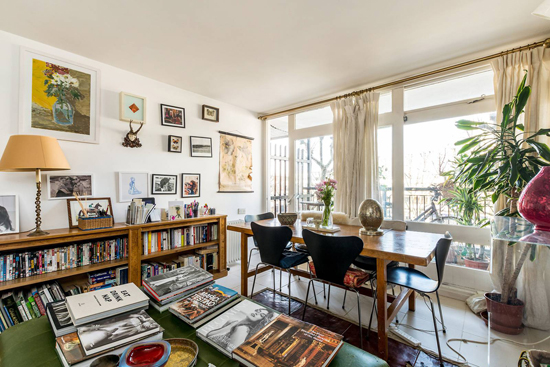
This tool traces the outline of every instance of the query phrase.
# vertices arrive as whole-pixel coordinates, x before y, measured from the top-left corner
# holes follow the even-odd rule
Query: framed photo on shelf
[[[212,158],[212,139],[208,137],[202,137],[190,136],[190,149],[191,157],[207,157]]]
[[[152,175],[152,195],[165,194],[177,194],[177,175],[153,174]]]
[[[95,194],[94,175],[90,173],[86,174],[47,174],[47,179],[48,199],[53,200],[73,198],[76,193],[80,198],[93,197]]]
[[[118,202],[131,202],[135,198],[140,198],[147,197],[149,192],[149,182],[148,178],[149,174],[144,172],[118,172]]]
[[[80,201],[82,204],[86,206],[86,209],[94,208],[97,209],[102,209],[112,216],[113,216],[112,206],[111,202],[111,198],[107,197],[103,198],[88,198]],[[69,228],[78,228],[78,218],[81,213],[82,209],[79,203],[75,198],[67,199],[68,217],[69,224]]]
[[[17,233],[19,232],[19,203],[17,195],[0,195],[0,234]]]
[[[165,126],[170,126],[174,127],[185,128],[185,108],[161,104],[161,124]]]
[[[201,175],[197,173],[182,173],[182,198],[195,197],[200,197],[201,181]]]
[[[120,102],[119,119],[122,121],[130,122],[130,120],[137,123],[146,123],[146,98],[144,97],[124,92],[120,92]]]
[[[169,135],[168,138],[168,150],[169,152],[182,153],[182,147],[183,139],[181,136]]]
[[[214,107],[206,105],[202,105],[202,119],[205,120],[215,122],[219,122],[219,108]]]

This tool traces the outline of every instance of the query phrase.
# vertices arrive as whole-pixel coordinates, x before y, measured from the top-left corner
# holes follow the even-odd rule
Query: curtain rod
[[[505,51],[460,63],[430,71],[404,78],[376,86],[360,90],[354,91],[350,93],[311,103],[265,115],[259,116],[257,119],[264,120],[274,116],[290,114],[292,112],[306,108],[324,104],[343,98],[362,94],[363,93],[392,86],[397,85],[418,79],[437,74],[466,66],[489,60],[502,56],[542,46],[550,48],[550,38],[537,42]]]

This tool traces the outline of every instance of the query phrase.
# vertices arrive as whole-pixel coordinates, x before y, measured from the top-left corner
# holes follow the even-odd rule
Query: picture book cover
[[[197,335],[202,339],[214,346],[225,354],[230,356],[232,351],[259,331],[277,317],[280,313],[268,309],[261,305],[246,299],[204,325],[197,330]]]
[[[213,275],[207,271],[191,265],[189,265],[155,276],[143,280],[143,284],[151,294],[155,295],[160,299],[166,298],[173,294],[179,293],[203,283],[211,281],[213,277]]]
[[[282,314],[234,350],[233,355],[236,360],[248,366],[261,367],[300,367],[304,366],[313,367],[324,367],[330,363],[343,343],[343,336],[329,331],[318,326]]]
[[[73,332],[76,330],[73,324],[66,305],[66,301],[60,301],[56,302],[47,304],[47,312],[50,323],[56,335],[57,336],[68,333]]]
[[[237,292],[231,289],[218,285],[213,285],[192,294],[179,301],[170,307],[171,312],[183,317],[192,322],[201,318],[222,305],[238,296]]]

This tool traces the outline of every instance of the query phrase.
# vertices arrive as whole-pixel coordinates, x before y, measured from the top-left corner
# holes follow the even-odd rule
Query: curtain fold
[[[494,73],[494,84],[497,115],[497,122],[502,121],[502,112],[503,106],[511,101],[515,95],[526,71],[528,72],[526,84],[532,87],[531,95],[522,118],[526,133],[535,131],[541,128],[550,128],[550,50],[542,47],[534,49],[502,56],[495,59],[491,62]],[[549,248],[537,248],[539,255],[534,262],[527,260],[517,281],[518,297],[525,301],[524,325],[531,327],[546,330],[550,329],[550,310],[548,306],[550,302],[550,283],[545,281],[547,269],[550,269],[550,257]],[[496,290],[501,290],[507,242],[493,240],[491,277]],[[497,201],[495,211],[503,209],[506,205],[506,201],[502,198]],[[522,246],[516,244],[514,264],[515,264]],[[540,141],[548,143],[548,138],[543,137]]]
[[[338,182],[338,188],[335,199],[335,210],[346,213],[349,217],[356,217],[360,203],[367,198],[373,198],[378,200],[378,170],[377,147],[378,113],[379,93],[369,92],[360,95],[339,99],[331,103],[331,107],[333,114],[334,164],[335,178]]]

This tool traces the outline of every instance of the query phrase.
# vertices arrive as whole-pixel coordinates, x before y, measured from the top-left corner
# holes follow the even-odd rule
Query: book
[[[295,367],[299,366],[318,367],[327,367],[343,344],[343,336],[312,324],[281,314],[267,325],[239,346],[233,350],[233,358],[243,365],[249,367],[270,367],[275,365],[279,367]]]
[[[56,338],[56,352],[64,367],[86,367],[91,365],[97,357],[109,353],[120,355],[127,347],[129,343],[138,342],[148,342],[159,341],[163,339],[163,328],[159,332],[133,341],[126,344],[122,344],[117,347],[112,348],[96,354],[86,355],[76,331]]]
[[[56,337],[74,332],[77,330],[73,324],[66,305],[66,301],[58,301],[56,302],[50,303],[46,306],[48,319]]]
[[[161,301],[173,297],[173,296],[186,291],[199,285],[209,282],[213,279],[213,275],[205,270],[192,266],[185,266],[160,275],[155,276],[142,280],[143,286],[154,299],[160,302]]]
[[[182,299],[170,307],[170,312],[187,323],[192,325],[226,304],[238,298],[238,293],[231,289],[218,285],[213,285],[207,288],[204,288]]]
[[[214,347],[226,356],[231,357],[234,349],[247,340],[262,329],[279,315],[278,312],[268,309],[262,305],[254,302],[248,299],[245,299],[202,326],[196,332],[198,337]]]
[[[13,325],[18,324],[23,322],[23,318],[20,312],[17,304],[13,295],[14,294],[10,292],[7,294],[3,295],[3,297],[2,301],[6,311]]]
[[[183,292],[163,301],[159,302],[154,299],[147,291],[144,287],[144,292],[150,296],[149,304],[154,308],[161,313],[169,309],[169,307],[183,298],[195,292],[200,289],[213,285],[215,281],[213,281],[200,285],[185,292]]]
[[[101,352],[151,335],[156,334],[160,331],[160,326],[143,310],[141,310],[115,316],[97,321],[92,325],[77,327],[77,333],[83,348],[84,352],[87,356]]]
[[[66,298],[67,305],[73,324],[77,327],[84,324],[133,310],[143,309],[148,307],[148,297],[133,283],[129,283],[123,285],[81,294],[70,296]]]

